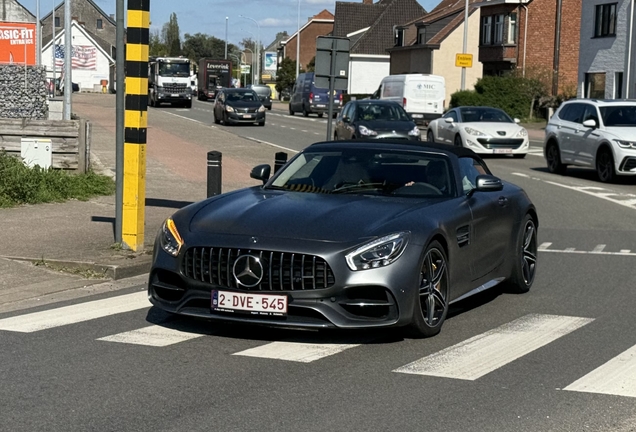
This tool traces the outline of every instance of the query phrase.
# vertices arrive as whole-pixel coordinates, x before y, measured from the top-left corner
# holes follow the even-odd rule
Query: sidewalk
[[[0,216],[8,228],[3,233],[0,252],[0,305],[102,283],[110,279],[120,279],[149,272],[154,238],[164,220],[178,209],[190,203],[206,198],[207,164],[206,155],[211,149],[222,152],[223,192],[257,184],[249,175],[250,168],[261,163],[273,164],[276,149],[242,139],[213,126],[188,121],[174,115],[174,108],[165,108],[149,112],[146,179],[145,250],[135,253],[123,250],[116,245],[114,236],[115,196],[98,197],[85,202],[78,201],[24,206],[8,209],[0,209]],[[75,93],[73,97],[73,113],[92,121],[91,158],[94,170],[115,177],[115,95]]]

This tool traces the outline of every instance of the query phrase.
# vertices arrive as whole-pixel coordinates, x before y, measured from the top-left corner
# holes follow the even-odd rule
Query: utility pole
[[[297,22],[297,38],[296,42],[297,46],[296,53],[296,78],[298,78],[300,66],[300,0],[298,0]]]
[[[56,44],[56,36],[55,13],[55,0],[53,0],[52,19],[52,61],[53,83],[53,88],[52,97],[56,97]]]
[[[122,231],[123,205],[124,158],[124,143],[125,99],[124,89],[125,67],[125,60],[124,55],[125,49],[124,40],[125,36],[124,19],[124,15],[125,7],[124,0],[117,0],[116,5],[116,64],[115,79],[116,101],[116,169],[115,232],[115,243],[123,245]]]
[[[226,16],[225,21],[226,19],[225,37],[225,57],[224,57],[227,61],[228,51],[228,23],[229,17]]]
[[[468,30],[469,8],[469,0],[465,0],[464,22],[463,45],[463,54],[467,54],[468,34]],[[466,67],[462,67],[461,76],[461,90],[466,90]]]
[[[72,21],[71,12],[71,0],[65,0],[64,9],[64,39],[65,43],[64,52],[65,50],[64,59],[64,103],[63,108],[64,120],[71,120],[72,104],[71,99],[73,90],[72,85],[72,50],[71,19]]]
[[[41,65],[41,34],[40,11],[40,0],[37,0],[36,5],[36,39],[35,44],[36,44],[35,48],[36,52],[36,65],[39,66]]]

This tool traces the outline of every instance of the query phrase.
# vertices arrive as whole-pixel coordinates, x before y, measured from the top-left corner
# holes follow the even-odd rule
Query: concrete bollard
[[[284,166],[287,161],[288,156],[287,153],[283,152],[278,152],[276,153],[275,153],[274,174],[283,166]]]
[[[222,153],[217,151],[209,151],[207,154],[207,198],[221,194],[222,178]]]

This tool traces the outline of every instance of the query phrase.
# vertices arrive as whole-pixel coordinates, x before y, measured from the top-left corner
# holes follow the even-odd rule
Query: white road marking
[[[451,378],[473,381],[527,354],[552,342],[593,321],[593,319],[576,317],[532,314],[523,317],[428,356],[394,370],[393,372]]]
[[[309,363],[331,355],[337,354],[347,349],[359,346],[359,344],[319,344],[292,342],[273,342],[268,344],[232,354],[243,356],[284,360],[305,363]]]
[[[296,128],[292,127],[290,127],[290,130],[296,130]]]
[[[275,144],[262,140],[252,137],[245,136],[244,138],[260,143],[262,143],[268,145],[285,150],[286,150],[292,153],[298,153],[298,151],[285,147]]]
[[[161,111],[162,113],[174,116],[187,120],[204,125],[205,126],[212,128],[216,128],[216,126],[208,124],[204,122],[197,120],[193,119],[180,115],[166,111]]]
[[[548,249],[552,244],[551,242],[543,242],[538,248],[539,251],[544,251]]]
[[[571,252],[575,251],[575,248],[567,248],[563,251],[567,252]]]
[[[546,183],[561,187],[568,189],[577,191],[618,204],[625,207],[634,208],[633,205],[636,204],[636,200],[623,200],[612,198],[610,196],[621,196],[620,194],[612,193],[603,193],[590,191],[591,187],[576,187],[563,184],[556,182],[549,181],[545,181]],[[594,188],[594,190],[607,190],[600,188]],[[632,197],[632,194],[627,194],[626,197]]]
[[[596,246],[595,246],[591,252],[592,253],[599,253],[603,251],[606,246],[605,244],[600,244]]]
[[[569,391],[604,394],[631,397],[636,397],[636,346],[634,346],[619,355],[563,389]]]
[[[629,250],[622,250],[619,252],[608,252],[604,251],[600,252],[588,251],[576,250],[573,248],[567,248],[563,250],[547,249],[543,249],[539,251],[544,252],[557,253],[580,254],[607,255],[618,256],[636,256],[636,253],[632,252]]]
[[[303,130],[301,131],[306,133],[309,131],[307,130]]]
[[[154,325],[151,326],[100,338],[96,340],[104,341],[147,346],[160,347],[171,345],[204,336],[203,334],[190,333],[183,331],[164,327],[162,326]]]
[[[619,251],[621,252],[620,253],[624,254],[628,254],[632,251],[627,249],[623,249]]]
[[[44,311],[21,315],[0,320],[0,330],[29,333],[95,319],[150,307],[146,291],[134,293],[62,307]]]

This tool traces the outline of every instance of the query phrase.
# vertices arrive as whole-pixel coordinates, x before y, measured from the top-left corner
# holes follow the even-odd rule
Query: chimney
[[[363,4],[373,4],[373,0],[363,0]]]
[[[115,14],[111,14],[109,15],[112,20],[115,20]]]

